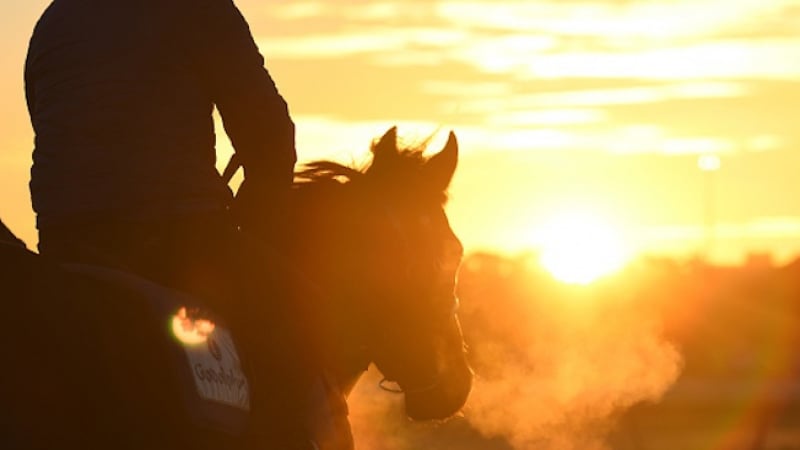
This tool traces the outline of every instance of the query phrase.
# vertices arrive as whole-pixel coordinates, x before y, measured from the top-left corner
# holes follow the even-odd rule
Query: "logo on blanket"
[[[192,311],[182,307],[173,318],[172,325],[173,331],[186,354],[198,394],[203,399],[223,404],[247,411],[250,409],[250,395],[248,381],[241,367],[240,359],[232,337],[228,330],[206,319],[195,317]]]
[[[211,336],[207,340],[208,349],[212,356],[218,361],[222,361],[222,354],[218,344]]]
[[[206,345],[188,345],[184,346],[195,381],[198,394],[204,399],[229,405],[244,410],[250,410],[250,395],[248,381],[241,367],[240,359],[230,333],[222,327],[217,326],[206,341]]]

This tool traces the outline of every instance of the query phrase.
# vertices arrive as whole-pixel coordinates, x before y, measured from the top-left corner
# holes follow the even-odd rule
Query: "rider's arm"
[[[19,246],[25,249],[25,244],[12,233],[11,230],[6,227],[4,223],[0,219],[0,244],[10,244]]]
[[[290,117],[287,105],[264,66],[264,60],[255,43],[245,20],[231,0],[198,0],[194,5],[200,18],[200,29],[194,31],[201,47],[203,76],[222,118],[225,129],[245,170],[245,178],[251,190],[262,192],[279,191],[290,187],[296,157],[294,135],[294,125]]]

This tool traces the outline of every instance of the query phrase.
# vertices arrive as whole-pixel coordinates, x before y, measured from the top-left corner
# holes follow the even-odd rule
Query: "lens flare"
[[[184,345],[197,345],[206,342],[208,337],[215,330],[215,325],[211,320],[200,318],[195,318],[186,307],[181,307],[172,318],[171,323],[172,334]]]

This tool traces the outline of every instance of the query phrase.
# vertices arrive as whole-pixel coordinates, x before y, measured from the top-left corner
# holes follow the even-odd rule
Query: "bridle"
[[[406,228],[391,208],[386,205],[381,208],[384,215],[388,220],[391,227],[396,233],[401,245],[405,267],[401,271],[407,276],[413,272],[413,262],[408,249],[412,248]],[[437,373],[428,383],[422,383],[418,386],[412,386],[400,387],[400,383],[396,380],[391,380],[384,376],[378,383],[378,387],[387,392],[398,394],[422,394],[437,390],[442,384],[442,380]],[[455,317],[460,306],[459,298],[454,295],[452,305],[446,316],[448,320]],[[441,317],[437,313],[435,317]]]
[[[237,153],[234,153],[229,160],[221,176],[222,179],[226,185],[230,182],[233,177],[242,165],[239,157]]]
[[[398,383],[397,387],[387,385],[387,383],[391,383],[393,382],[384,377],[378,382],[378,386],[384,391],[397,394],[418,394],[436,390],[441,384],[441,379],[437,376],[431,383],[420,387],[407,388],[405,389],[400,387]]]

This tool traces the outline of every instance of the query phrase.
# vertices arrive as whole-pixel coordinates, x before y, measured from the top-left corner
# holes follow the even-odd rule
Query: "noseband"
[[[400,387],[400,383],[394,380],[390,380],[384,376],[378,383],[379,388],[387,392],[398,394],[419,394],[429,392],[437,389],[442,383],[441,379],[437,374],[431,382],[418,386],[412,386],[405,388]],[[460,305],[459,298],[454,296],[453,306],[448,317],[455,318]],[[394,383],[395,385],[390,385],[387,383]]]
[[[382,210],[391,227],[396,233],[400,240],[403,251],[404,273],[408,276],[414,269],[414,263],[409,253],[411,246],[411,241],[403,223],[398,218],[392,208],[384,206]],[[400,387],[400,384],[395,380],[390,380],[384,376],[378,383],[379,388],[387,392],[398,394],[420,394],[433,391],[439,388],[442,384],[442,380],[437,374],[430,382],[416,386]],[[454,296],[454,301],[446,317],[451,318],[455,317],[459,308],[460,303],[458,297]],[[437,314],[436,317],[442,317]]]
[[[425,386],[406,389],[401,388],[398,384],[395,386],[386,385],[393,382],[384,377],[378,382],[378,386],[384,391],[397,394],[418,394],[432,391],[438,388],[441,383],[440,377],[436,377],[433,382]]]

